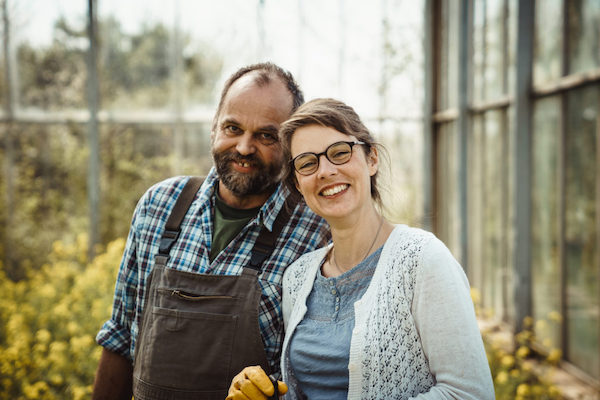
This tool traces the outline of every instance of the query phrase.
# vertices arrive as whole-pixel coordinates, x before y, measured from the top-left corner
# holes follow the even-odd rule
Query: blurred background
[[[210,125],[224,79],[243,65],[270,60],[294,73],[307,98],[335,97],[353,106],[389,153],[384,179],[386,211],[391,220],[431,229],[448,245],[467,272],[482,325],[498,398],[597,398],[600,385],[600,121],[600,1],[596,0],[276,0],[125,0],[0,0],[2,46],[0,50],[0,329],[0,399],[88,399],[99,353],[93,337],[110,312],[115,277],[135,203],[150,185],[175,174],[206,174],[210,166]]]

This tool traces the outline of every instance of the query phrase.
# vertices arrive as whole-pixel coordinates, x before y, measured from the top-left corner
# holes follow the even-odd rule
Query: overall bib
[[[133,378],[133,392],[136,400],[162,399],[167,400],[225,399],[233,376],[249,365],[260,365],[269,375],[270,371],[259,327],[258,314],[261,291],[258,281],[258,272],[263,262],[271,253],[276,239],[288,215],[285,205],[276,220],[272,233],[263,228],[252,251],[252,259],[239,276],[203,274],[180,271],[165,267],[169,250],[177,238],[180,224],[203,180],[192,177],[182,191],[169,218],[161,242],[161,249],[155,259],[155,264],[147,283],[148,293],[144,306],[140,331],[136,345]]]

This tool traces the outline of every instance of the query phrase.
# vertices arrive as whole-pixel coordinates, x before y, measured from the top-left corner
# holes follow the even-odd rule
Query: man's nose
[[[238,137],[238,141],[236,147],[237,152],[242,155],[252,154],[256,151],[255,142],[253,135],[247,132],[244,133],[244,134]]]

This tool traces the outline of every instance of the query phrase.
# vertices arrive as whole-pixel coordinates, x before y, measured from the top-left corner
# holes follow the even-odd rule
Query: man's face
[[[292,107],[292,96],[280,79],[274,79],[267,85],[260,87],[253,81],[253,73],[249,73],[236,80],[227,93],[212,136],[212,154],[220,182],[235,196],[239,198],[250,195],[270,193],[281,179],[282,161],[282,152],[278,137],[279,126],[290,114]]]

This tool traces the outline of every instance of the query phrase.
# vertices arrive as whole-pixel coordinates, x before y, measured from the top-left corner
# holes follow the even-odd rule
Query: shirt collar
[[[284,184],[280,183],[274,193],[271,195],[260,209],[256,218],[252,220],[251,224],[262,224],[270,231],[272,231],[274,222],[277,216],[282,209],[283,206],[286,199],[290,193],[288,188]],[[213,196],[218,178],[215,167],[212,167],[204,183],[211,189],[202,192],[208,197],[202,201],[207,200]]]

